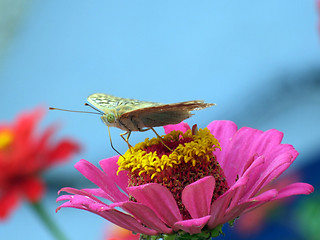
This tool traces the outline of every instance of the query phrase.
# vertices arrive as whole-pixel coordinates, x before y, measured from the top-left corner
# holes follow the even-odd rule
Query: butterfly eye
[[[115,122],[115,115],[113,113],[109,113],[107,116],[107,120],[110,124],[111,123]]]

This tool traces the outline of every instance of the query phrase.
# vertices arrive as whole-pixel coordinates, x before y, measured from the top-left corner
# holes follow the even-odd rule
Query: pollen
[[[0,131],[0,150],[5,150],[9,148],[12,143],[14,139],[14,137],[12,131],[8,130],[4,130]]]
[[[191,217],[184,207],[181,198],[181,194],[184,187],[206,176],[214,176],[216,182],[216,186],[213,199],[215,199],[224,193],[228,188],[223,171],[218,162],[213,152],[221,150],[219,142],[210,132],[207,128],[197,130],[195,126],[193,129],[184,133],[180,131],[173,131],[168,134],[160,137],[163,139],[155,138],[147,139],[131,148],[122,156],[119,157],[118,162],[119,167],[118,172],[126,170],[130,173],[128,173],[129,181],[128,186],[137,186],[148,183],[158,183],[168,188],[172,193],[185,220]],[[134,201],[132,197],[129,198]],[[171,150],[166,147],[167,145]]]
[[[167,146],[174,151],[171,152],[164,146],[159,138],[146,139],[145,141],[128,150],[124,155],[124,157],[120,157],[118,161],[119,168],[118,172],[124,170],[128,170],[132,172],[136,172],[140,175],[144,173],[148,175],[153,179],[157,175],[170,168],[176,168],[183,163],[190,163],[193,167],[202,164],[204,158],[208,163],[213,155],[212,152],[214,152],[217,148],[220,149],[220,145],[218,141],[210,132],[207,128],[198,130],[197,134],[193,134],[191,130],[189,130],[185,133],[178,131],[173,131],[161,138]]]

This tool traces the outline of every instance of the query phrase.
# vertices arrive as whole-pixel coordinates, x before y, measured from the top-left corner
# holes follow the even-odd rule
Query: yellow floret
[[[14,135],[13,135],[12,131],[8,130],[4,130],[0,132],[0,150],[4,150],[8,148],[12,143],[14,139]]]
[[[160,138],[145,139],[145,141],[137,144],[132,148],[127,151],[124,155],[124,157],[120,156],[118,160],[119,170],[118,168],[118,173],[123,170],[128,170],[132,172],[139,171],[139,175],[146,172],[153,179],[157,174],[168,168],[177,168],[182,162],[186,163],[190,162],[194,166],[204,159],[210,162],[211,153],[218,148],[221,150],[219,142],[210,132],[207,128],[197,130],[195,135],[192,134],[191,129],[184,133],[180,131],[173,131],[162,137],[163,141],[168,142],[178,141],[182,139],[190,138],[193,140],[184,144],[180,144],[168,155],[163,154],[160,158],[156,151],[147,153],[145,149],[150,146],[162,144]]]

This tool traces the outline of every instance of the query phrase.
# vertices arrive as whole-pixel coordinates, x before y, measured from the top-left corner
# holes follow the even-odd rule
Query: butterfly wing
[[[195,110],[199,110],[215,105],[210,103],[205,103],[201,100],[196,100],[194,101],[189,101],[177,103],[169,104],[165,104],[138,109],[131,111],[125,113],[120,116],[119,120],[125,125],[132,131],[138,131],[143,128],[164,126],[166,125],[179,123],[193,115],[191,111]]]
[[[102,93],[97,93],[90,95],[87,99],[89,103],[90,103],[95,107],[103,111],[104,112],[112,111],[116,113],[117,117],[127,112],[148,107],[154,106],[161,105],[161,103],[159,103],[140,101],[135,99],[123,98],[110,95]]]

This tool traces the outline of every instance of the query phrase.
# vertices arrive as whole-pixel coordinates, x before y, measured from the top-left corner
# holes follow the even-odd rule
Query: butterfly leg
[[[149,129],[148,127],[148,131],[150,129],[154,132],[161,142],[169,151],[173,151],[171,148],[166,145],[162,139],[162,137],[153,129],[155,128],[150,127]]]
[[[128,144],[129,149],[133,147],[129,144],[128,140],[131,134],[131,131],[127,131],[124,133],[120,134],[120,135],[124,141]],[[125,139],[124,136],[124,135],[127,135]]]

